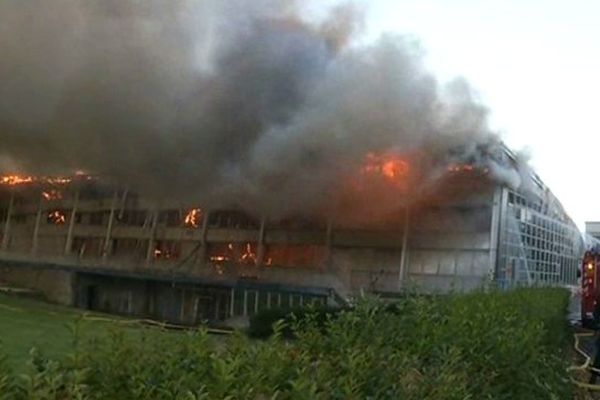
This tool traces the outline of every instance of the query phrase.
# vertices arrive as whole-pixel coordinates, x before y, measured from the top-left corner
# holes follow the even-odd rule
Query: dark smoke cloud
[[[176,197],[212,206],[241,206],[252,212],[285,215],[310,210],[335,208],[348,178],[359,171],[367,152],[397,152],[417,162],[420,181],[434,181],[444,174],[436,170],[439,159],[447,156],[449,149],[462,148],[456,159],[470,158],[489,165],[491,158],[482,155],[481,145],[498,146],[498,140],[487,128],[487,112],[463,80],[442,88],[423,66],[421,49],[414,41],[389,34],[368,45],[353,45],[362,28],[362,12],[353,4],[340,4],[319,20],[307,20],[299,1],[260,1],[58,0],[0,1],[0,144],[0,167],[46,174],[84,169],[158,198]],[[408,190],[401,195],[375,191],[380,202],[395,206],[416,194]],[[496,163],[492,174],[503,181],[518,180],[502,163]]]

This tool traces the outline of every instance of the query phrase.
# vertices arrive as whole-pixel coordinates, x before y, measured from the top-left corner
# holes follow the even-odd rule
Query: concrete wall
[[[25,266],[10,266],[0,265],[0,281],[10,286],[33,289],[42,293],[49,301],[65,305],[73,305],[73,279],[74,273],[69,271],[54,269],[47,269]]]
[[[408,271],[405,284],[430,291],[469,290],[479,287],[489,279],[491,271],[495,269],[497,242],[496,235],[498,227],[493,214],[499,209],[495,199],[499,194],[499,188],[488,188],[456,203],[442,204],[420,211],[416,220],[411,221],[409,233]]]

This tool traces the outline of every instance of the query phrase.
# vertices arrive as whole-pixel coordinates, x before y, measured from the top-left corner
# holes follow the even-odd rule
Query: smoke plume
[[[434,182],[442,176],[441,162],[464,161],[485,165],[498,180],[518,186],[519,175],[494,157],[500,142],[487,126],[487,111],[462,79],[444,87],[423,66],[423,52],[414,40],[388,34],[371,43],[358,45],[363,23],[362,11],[352,4],[339,4],[322,18],[308,17],[299,2],[268,0],[253,1],[55,0],[51,5],[45,0],[8,0],[0,3],[0,142],[0,166],[35,173],[62,173],[83,169],[159,199],[175,197],[210,206],[240,206],[251,212],[283,215],[339,207],[369,153],[400,155],[411,163],[411,179],[393,195],[376,185],[359,193],[375,193],[379,202],[396,205],[416,196],[420,182]]]

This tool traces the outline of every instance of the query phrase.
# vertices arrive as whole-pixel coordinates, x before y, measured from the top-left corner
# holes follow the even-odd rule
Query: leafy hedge
[[[280,333],[283,338],[294,338],[294,326],[296,321],[303,320],[309,316],[316,326],[325,330],[329,320],[334,317],[342,311],[340,308],[319,306],[321,307],[276,308],[263,310],[251,317],[249,322],[248,335],[253,338],[268,338],[274,334],[273,326],[279,321],[285,322],[281,327]]]
[[[116,330],[110,339],[91,341],[76,338],[74,354],[61,361],[47,359],[33,351],[28,374],[17,377],[0,364],[0,399],[302,399],[570,399],[572,394],[565,371],[567,358],[564,353],[568,330],[564,319],[569,293],[560,289],[523,289],[505,293],[477,293],[436,298],[412,297],[400,301],[392,314],[378,299],[364,298],[351,310],[344,310],[326,322],[324,330],[312,312],[292,323],[296,341],[282,339],[285,322],[275,323],[275,334],[266,341],[254,341],[237,332],[221,347],[203,331],[185,335],[143,335],[142,340],[132,341]]]

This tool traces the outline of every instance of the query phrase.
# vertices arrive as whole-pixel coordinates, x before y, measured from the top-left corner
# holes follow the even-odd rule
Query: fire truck
[[[599,277],[600,271],[600,249],[595,248],[586,252],[583,258],[581,270],[581,283],[582,287],[581,300],[581,320],[583,326],[594,326],[594,312],[597,302],[600,301],[600,281]]]

